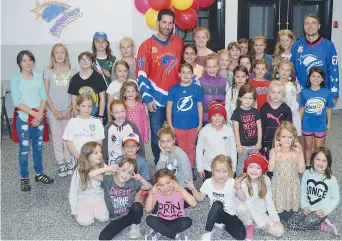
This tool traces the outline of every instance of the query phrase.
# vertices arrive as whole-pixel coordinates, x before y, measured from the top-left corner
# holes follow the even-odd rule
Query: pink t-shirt
[[[138,102],[135,106],[131,107],[126,106],[126,119],[134,123],[137,127],[139,131],[139,133],[143,140],[143,142],[146,142],[149,138],[148,120],[147,117],[145,107],[142,103]]]
[[[170,195],[166,195],[158,191],[157,193],[153,195],[154,199],[158,200],[158,211],[157,215],[161,218],[168,220],[173,220],[181,217],[185,217],[184,202],[184,198],[180,192],[175,191]]]

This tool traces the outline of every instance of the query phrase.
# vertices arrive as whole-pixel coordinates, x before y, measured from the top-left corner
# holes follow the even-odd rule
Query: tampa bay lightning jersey
[[[326,87],[332,92],[333,98],[339,98],[339,72],[337,55],[336,50],[332,42],[320,36],[320,39],[314,43],[310,44],[303,38],[299,39],[293,46],[291,52],[292,55],[291,60],[294,65],[295,71],[299,82],[305,89],[307,81],[309,72],[312,67],[320,67],[324,70]]]

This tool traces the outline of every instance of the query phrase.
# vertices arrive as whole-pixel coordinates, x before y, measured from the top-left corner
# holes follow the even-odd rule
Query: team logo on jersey
[[[76,8],[72,9],[71,6],[59,1],[49,1],[42,3],[36,2],[36,7],[30,11],[37,15],[35,16],[37,21],[40,17],[48,23],[54,22],[52,27],[51,27],[49,32],[54,36],[59,38],[61,33],[65,27],[69,25],[70,23],[83,16],[83,13],[80,12],[80,8]]]
[[[303,65],[307,67],[307,73],[309,73],[310,69],[313,67],[319,67],[323,65],[323,61],[321,60],[316,56],[312,54],[307,54],[303,55],[300,55],[300,58],[298,60],[301,66],[302,65]]]
[[[298,53],[302,53],[303,51],[303,46],[299,46],[297,50]]]
[[[337,87],[332,87],[331,90],[332,93],[337,93],[338,91]]]
[[[138,57],[138,62],[137,60],[138,64],[138,67],[143,68],[145,67],[146,58]]]
[[[332,59],[332,63],[333,65],[337,65],[338,64],[338,60],[337,56],[333,56]]]
[[[171,54],[165,53],[167,54],[160,55],[162,56],[157,56],[156,60],[153,62],[155,62],[159,65],[158,66],[162,65],[161,66],[165,67],[166,73],[169,74],[172,68],[179,62],[178,58]]]
[[[153,46],[152,49],[152,53],[154,54],[158,52],[158,48],[155,46]]]
[[[190,96],[184,97],[179,99],[177,103],[177,107],[178,111],[185,112],[189,110],[193,107],[193,102],[192,95]]]
[[[91,131],[95,131],[95,125],[89,125],[89,127]]]
[[[227,142],[228,140],[228,136],[224,136],[222,137],[224,142]]]
[[[313,97],[308,100],[305,106],[305,111],[308,113],[310,113],[318,115],[322,114],[322,110],[325,108],[325,104],[326,102],[324,98],[318,97]]]

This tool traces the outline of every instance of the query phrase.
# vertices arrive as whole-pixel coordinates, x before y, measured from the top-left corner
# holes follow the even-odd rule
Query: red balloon
[[[197,22],[198,18],[197,13],[194,9],[190,8],[189,9],[183,10],[176,10],[175,13],[175,22],[178,27],[184,30],[188,30],[194,28],[197,24]]]
[[[159,11],[163,9],[167,9],[170,8],[171,4],[171,0],[148,0],[149,3],[151,8],[155,10]]]
[[[203,8],[211,6],[216,0],[196,0],[200,8],[201,7]]]
[[[136,8],[140,13],[145,14],[150,7],[150,5],[148,1],[149,0],[134,0],[134,3]]]
[[[198,6],[197,0],[194,0],[192,5],[191,8],[194,9],[198,14],[199,8],[199,4]]]

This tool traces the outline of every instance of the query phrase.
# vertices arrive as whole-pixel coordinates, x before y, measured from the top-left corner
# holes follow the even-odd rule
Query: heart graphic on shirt
[[[328,191],[328,187],[325,182],[320,181],[316,182],[315,180],[311,179],[310,178],[307,182],[307,197],[311,206],[321,201],[326,195]]]

